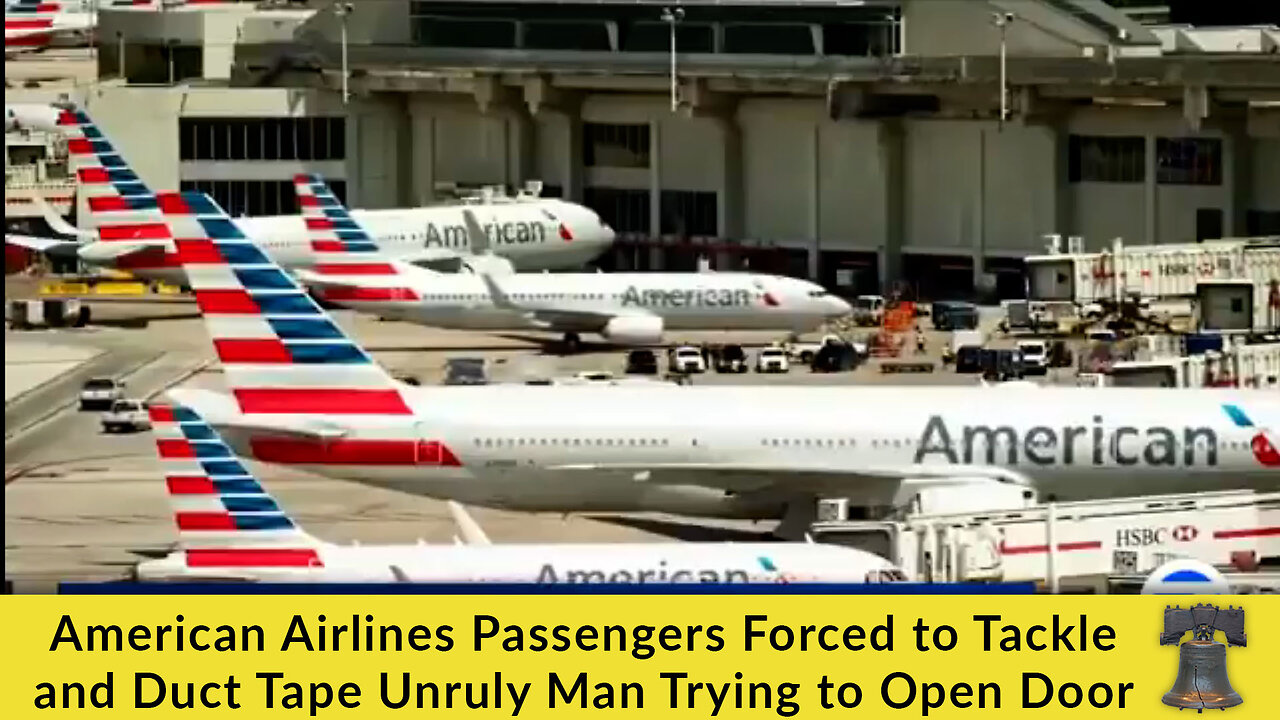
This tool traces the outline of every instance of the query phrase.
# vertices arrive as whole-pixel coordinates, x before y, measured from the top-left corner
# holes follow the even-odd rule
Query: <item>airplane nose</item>
[[[842,317],[852,313],[852,308],[851,304],[842,298],[832,295],[828,295],[826,299],[828,307],[827,313],[829,317]]]

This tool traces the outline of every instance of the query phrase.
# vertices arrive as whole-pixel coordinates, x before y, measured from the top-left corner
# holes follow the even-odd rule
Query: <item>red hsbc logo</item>
[[[1194,540],[1198,535],[1198,530],[1195,526],[1189,525],[1183,525],[1174,527],[1171,534],[1174,540],[1180,542],[1189,542]]]

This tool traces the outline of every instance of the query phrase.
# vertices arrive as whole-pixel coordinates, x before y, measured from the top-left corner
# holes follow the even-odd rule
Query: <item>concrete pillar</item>
[[[527,180],[540,178],[536,162],[536,147],[537,127],[531,115],[524,109],[516,108],[506,115],[506,183],[513,189],[519,188]]]
[[[564,199],[574,202],[582,202],[584,182],[583,137],[583,123],[579,106],[566,110],[566,121],[568,135],[567,144],[567,154],[561,159],[562,165],[561,177],[565,178],[563,193]]]
[[[394,93],[389,99],[391,118],[396,145],[395,157],[396,165],[394,195],[398,207],[412,207],[416,202],[414,174],[415,138],[412,109],[409,93]]]
[[[426,205],[435,201],[436,165],[436,119],[434,115],[414,113],[411,117],[414,139],[412,150],[413,177],[412,206],[417,207]],[[415,109],[415,104],[411,103],[410,107]]]
[[[1250,138],[1248,134],[1246,118],[1243,113],[1223,118],[1221,123],[1223,134],[1223,182],[1225,186],[1224,234],[1228,236],[1243,236],[1247,228],[1246,216],[1254,193],[1253,182],[1253,163],[1262,161],[1253,158]]]
[[[721,132],[724,151],[724,167],[718,195],[717,209],[718,213],[717,223],[720,237],[740,240],[743,235],[744,194],[743,185],[741,129],[733,112],[718,116],[717,122]]]
[[[809,140],[811,160],[811,169],[809,181],[809,234],[810,238],[808,258],[808,273],[810,280],[820,277],[821,237],[821,133],[819,123],[813,123]]]
[[[902,247],[905,231],[905,208],[906,180],[904,142],[905,133],[901,120],[892,119],[879,122],[878,144],[879,164],[882,169],[885,182],[885,238],[878,254],[880,278],[883,290],[887,290],[901,277],[902,265]]]

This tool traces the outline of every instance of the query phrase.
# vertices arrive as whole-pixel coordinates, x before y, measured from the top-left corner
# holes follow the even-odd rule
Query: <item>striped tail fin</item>
[[[63,109],[57,116],[57,124],[68,137],[68,153],[81,195],[86,198],[89,212],[99,224],[116,223],[129,219],[150,221],[128,229],[123,225],[103,234],[101,240],[169,240],[163,229],[153,190],[146,185],[85,111],[77,109]]]
[[[203,193],[158,194],[158,205],[175,240],[178,257],[204,317],[228,384],[243,414],[412,416],[413,412],[405,401],[401,385],[371,359],[295,281],[248,239],[226,214]]]
[[[195,411],[185,406],[157,404],[149,407],[158,454],[164,473],[168,496],[173,507],[180,548],[189,567],[316,567],[322,564],[317,549],[325,544],[302,530],[285,514],[213,428]]]
[[[294,185],[314,256],[314,264],[303,276],[322,299],[340,303],[355,301],[414,301],[422,299],[406,279],[407,267],[391,260],[382,252],[374,238],[357,222],[320,176],[312,174],[299,174],[294,177]]]

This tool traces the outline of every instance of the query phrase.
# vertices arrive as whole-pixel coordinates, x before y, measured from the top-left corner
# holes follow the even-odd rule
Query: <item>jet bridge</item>
[[[1225,568],[1254,572],[1261,566],[1280,565],[1280,493],[1229,492],[1196,493],[1018,506],[1015,500],[998,509],[942,513],[905,511],[883,520],[847,521],[848,503],[842,500],[820,500],[818,520],[809,530],[813,541],[850,546],[879,554],[902,568],[912,580],[930,582],[971,582],[1032,581],[1048,591],[1103,592],[1125,578],[1142,577],[1172,559],[1191,558]]]

